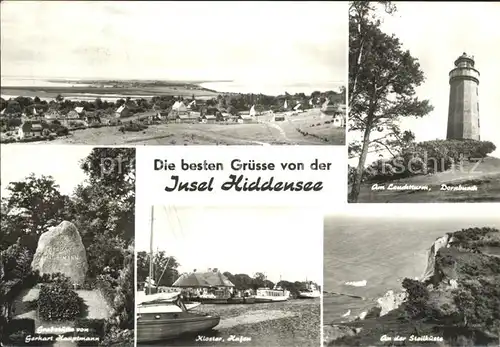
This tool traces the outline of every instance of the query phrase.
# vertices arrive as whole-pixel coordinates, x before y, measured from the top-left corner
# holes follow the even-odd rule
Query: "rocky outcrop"
[[[347,326],[341,325],[328,325],[323,327],[323,335],[324,343],[327,344],[331,341],[333,341],[346,336],[353,336],[357,334],[361,331],[361,328],[352,328]]]
[[[452,234],[447,234],[445,235],[435,240],[435,241],[431,247],[428,252],[428,259],[426,268],[420,280],[424,282],[428,281],[432,281],[434,277],[435,273],[435,262],[436,256],[439,250],[444,247],[449,247],[449,244],[452,239]]]
[[[379,336],[386,334],[394,334],[402,336],[415,334],[415,322],[408,321],[408,317],[425,323],[418,332],[418,336],[437,335],[443,337],[445,345],[498,345],[500,330],[498,326],[499,321],[497,311],[500,304],[500,230],[486,227],[464,229],[438,238],[432,245],[428,254],[428,264],[420,280],[421,286],[408,287],[409,293],[396,293],[390,291],[376,301],[378,305],[356,319],[357,323],[346,323],[340,327],[329,327],[329,333],[324,336],[330,338],[329,345],[384,345]],[[354,326],[364,328],[360,334],[354,334]],[[387,331],[391,325],[399,327],[393,331]],[[409,306],[403,310],[398,308],[404,304]]]
[[[88,268],[86,253],[81,237],[76,227],[72,222],[64,221],[57,226],[42,234],[39,240],[36,252],[31,265],[33,270],[38,270],[41,275],[44,274],[61,273],[69,277],[74,284],[83,284]]]
[[[406,292],[395,293],[390,289],[385,295],[377,300],[378,307],[380,307],[380,312],[379,316],[383,316],[393,310],[398,308],[406,299]]]

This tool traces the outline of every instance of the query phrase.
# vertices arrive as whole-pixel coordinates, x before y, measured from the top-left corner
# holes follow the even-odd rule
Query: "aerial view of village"
[[[213,27],[214,18],[205,15],[206,5],[148,2],[143,4],[123,3],[60,2],[56,3],[2,3],[2,75],[0,109],[1,143],[120,145],[344,145],[346,117],[346,57],[347,25],[345,5],[328,4],[311,6],[303,3],[273,4],[212,4],[211,8],[224,6],[221,22],[227,22],[226,14],[231,12],[231,31],[239,40],[233,43],[225,39],[223,46],[217,34],[200,37],[186,47],[184,37],[172,38],[160,44],[149,38],[159,31],[171,32],[184,23],[196,21],[198,25],[185,31],[194,30],[204,25]],[[243,25],[249,12],[273,19],[258,29]],[[150,15],[166,12],[182,13],[182,20],[156,21]],[[60,29],[54,18],[63,10],[71,28]],[[72,27],[86,32],[85,43],[74,43]],[[94,18],[106,18],[104,22],[85,21],[80,13],[91,13]],[[343,20],[321,19],[326,13],[332,13]],[[130,33],[131,19],[142,29]],[[316,29],[306,24],[311,21],[323,23]],[[199,37],[195,34],[184,33],[185,37]],[[117,48],[116,41],[127,41]],[[20,11],[28,16],[13,16]],[[32,14],[36,13],[36,21],[30,21]],[[296,28],[297,20],[304,24]]]

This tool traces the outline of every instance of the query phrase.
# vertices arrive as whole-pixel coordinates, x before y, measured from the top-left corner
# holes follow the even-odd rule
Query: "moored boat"
[[[262,288],[257,289],[255,299],[255,303],[259,303],[280,302],[288,300],[290,296],[290,292],[281,288],[277,287],[274,288],[276,289]]]
[[[298,298],[307,299],[312,299],[321,297],[321,293],[315,285],[311,282],[309,283],[308,283],[305,290],[299,292],[298,297]]]
[[[167,340],[190,334],[196,334],[210,330],[219,324],[220,320],[219,316],[195,312],[190,311],[186,306],[180,297],[180,293],[171,293],[171,300],[162,299],[160,304],[158,300],[144,301],[137,306],[137,342],[140,343]]]

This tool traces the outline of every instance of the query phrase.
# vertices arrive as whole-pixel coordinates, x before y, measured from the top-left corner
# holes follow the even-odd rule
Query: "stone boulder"
[[[57,226],[42,234],[38,242],[38,246],[31,265],[33,270],[37,270],[42,274],[62,273],[71,279],[74,284],[83,284],[88,268],[86,253],[81,237],[76,227],[72,222],[64,221]]]

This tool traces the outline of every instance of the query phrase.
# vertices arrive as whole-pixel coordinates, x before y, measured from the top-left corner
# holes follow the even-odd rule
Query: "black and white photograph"
[[[156,205],[137,213],[137,220],[142,232],[137,234],[136,255],[137,259],[136,328],[138,345],[165,346],[317,346],[321,344],[321,294],[323,267],[322,260],[323,228],[323,218],[314,211],[289,207],[199,206]]]
[[[135,148],[111,148],[83,146],[1,146],[1,222],[0,245],[0,346],[134,346],[134,306],[135,261],[134,254],[135,218]]]
[[[376,2],[350,1],[349,18],[349,95],[348,138],[349,150],[348,173],[348,200],[352,203],[500,202],[500,153],[497,147],[500,130],[498,83],[500,79],[500,51],[493,42],[500,42],[500,32],[496,23],[500,15],[500,4],[496,2]]]
[[[324,233],[324,279],[323,312],[324,346],[498,346],[500,322],[499,310],[500,304],[500,221],[497,204],[422,204],[417,208],[409,204],[398,205],[397,212],[379,205],[371,205],[369,209],[352,205],[346,211],[329,213],[325,216]]]
[[[1,128],[0,139],[2,143],[118,145],[345,145],[348,29],[347,22],[347,2],[264,2],[242,1],[233,2],[199,1],[1,1]]]

